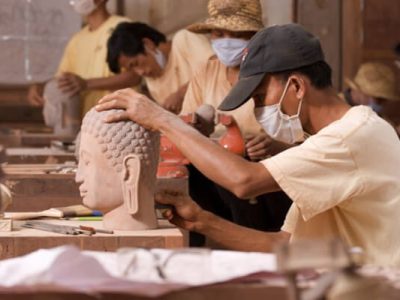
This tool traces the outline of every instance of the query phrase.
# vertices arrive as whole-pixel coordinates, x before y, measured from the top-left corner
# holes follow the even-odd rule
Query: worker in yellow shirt
[[[374,112],[370,107],[361,105],[352,107],[339,98],[332,84],[331,68],[325,61],[319,40],[296,23],[269,27],[258,32],[251,40],[241,63],[239,80],[218,108],[224,111],[233,110],[243,105],[252,97],[255,103],[254,115],[267,133],[279,140],[286,142],[294,141],[302,143],[260,162],[250,162],[225,150],[202,135],[175,115],[163,109],[132,89],[121,90],[106,96],[100,100],[96,110],[122,109],[110,114],[105,121],[114,122],[129,119],[151,130],[159,131],[174,143],[185,156],[204,174],[241,198],[253,197],[268,192],[283,190],[293,202],[280,232],[271,233],[258,231],[233,224],[204,210],[189,198],[175,193],[165,192],[155,198],[159,203],[173,205],[174,209],[166,211],[164,215],[173,223],[183,228],[203,233],[224,247],[238,250],[255,251],[271,251],[278,243],[302,240],[317,240],[339,238],[350,247],[362,247],[366,264],[400,267],[399,227],[400,203],[400,142],[393,127]]]
[[[118,73],[122,70],[131,70],[144,77],[149,93],[153,99],[165,108],[176,113],[180,112],[185,93],[189,82],[199,67],[206,63],[209,57],[214,55],[208,40],[205,36],[192,33],[186,30],[179,30],[169,42],[164,34],[144,23],[134,22],[136,23],[123,23],[119,24],[109,39],[107,59],[110,68],[113,72]]]
[[[70,3],[76,11],[84,17],[87,25],[72,37],[66,47],[57,72],[59,86],[63,91],[72,95],[80,92],[82,101],[82,113],[83,115],[103,96],[113,90],[128,87],[132,87],[140,83],[140,76],[132,72],[128,72],[117,75],[113,75],[106,62],[106,56],[107,50],[106,43],[112,31],[120,22],[129,21],[129,19],[121,16],[111,15],[108,11],[106,6],[107,0],[74,0]],[[43,96],[43,92],[44,84],[35,84],[30,87],[28,94],[28,99],[31,104],[36,105],[43,105],[44,101]]]

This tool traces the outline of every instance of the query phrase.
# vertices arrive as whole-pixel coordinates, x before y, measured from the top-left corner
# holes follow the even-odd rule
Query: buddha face
[[[117,172],[116,168],[112,167],[104,152],[101,151],[101,146],[98,142],[92,135],[82,131],[79,153],[79,162],[76,177],[76,182],[80,184],[79,190],[83,200],[83,204],[90,208],[99,210],[105,213],[110,211],[123,204],[122,181],[122,172]]]

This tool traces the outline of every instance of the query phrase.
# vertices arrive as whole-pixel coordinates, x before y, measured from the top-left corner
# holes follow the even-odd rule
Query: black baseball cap
[[[239,79],[228,95],[225,98],[218,109],[224,111],[228,111],[238,108],[250,99],[253,92],[262,81],[266,73],[273,73],[291,70],[310,65],[320,61],[324,61],[324,55],[318,38],[308,32],[301,26],[297,24],[285,24],[272,26],[259,31],[250,41],[248,46],[244,53],[240,68]]]

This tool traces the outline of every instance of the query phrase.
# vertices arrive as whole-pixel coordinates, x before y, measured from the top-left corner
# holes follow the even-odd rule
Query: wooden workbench
[[[67,235],[20,227],[25,221],[14,221],[13,226],[14,230],[10,232],[0,232],[0,259],[10,258],[22,255],[44,248],[50,248],[68,244],[75,245],[83,250],[106,251],[115,251],[120,248],[127,247],[162,248],[180,248],[188,246],[186,237],[184,232],[174,227],[164,220],[159,220],[159,229],[139,231],[115,231],[114,234],[103,234],[97,233],[91,236],[81,235]],[[100,229],[102,228],[102,221],[79,221],[57,220],[41,220],[41,221],[54,224],[76,226],[81,225],[90,226]]]
[[[9,164],[60,164],[69,161],[76,161],[75,153],[60,149],[46,147],[42,148],[25,148],[17,147],[15,148],[7,148],[5,152],[5,161]]]
[[[35,165],[24,168],[24,165],[6,165],[2,167],[5,174],[4,184],[11,190],[13,197],[13,203],[7,209],[7,211],[39,211],[54,207],[61,207],[79,204],[82,202],[79,192],[79,186],[75,181],[75,174],[47,174],[44,170],[46,166],[52,167],[49,165],[38,166],[41,168],[35,171]]]
[[[31,132],[26,130],[18,129],[0,128],[0,144],[1,144],[7,147],[43,147],[50,146],[51,142],[56,140],[66,142],[72,142],[75,137],[70,137],[57,135],[51,132]]]

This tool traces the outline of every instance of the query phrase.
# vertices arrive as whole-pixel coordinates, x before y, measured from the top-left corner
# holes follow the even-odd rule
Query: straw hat
[[[214,29],[222,29],[236,32],[245,31],[258,31],[264,27],[262,20],[262,8],[259,0],[210,0],[208,4],[208,10],[209,16],[203,23],[196,23],[189,26],[186,28],[189,30],[196,33],[207,33]]]
[[[393,71],[387,66],[381,63],[373,63],[369,62],[361,65],[353,81],[346,77],[345,81],[351,89],[358,90],[369,96],[377,98],[381,98],[389,100],[398,101],[400,100],[400,98],[396,90],[396,84],[395,75]]]

